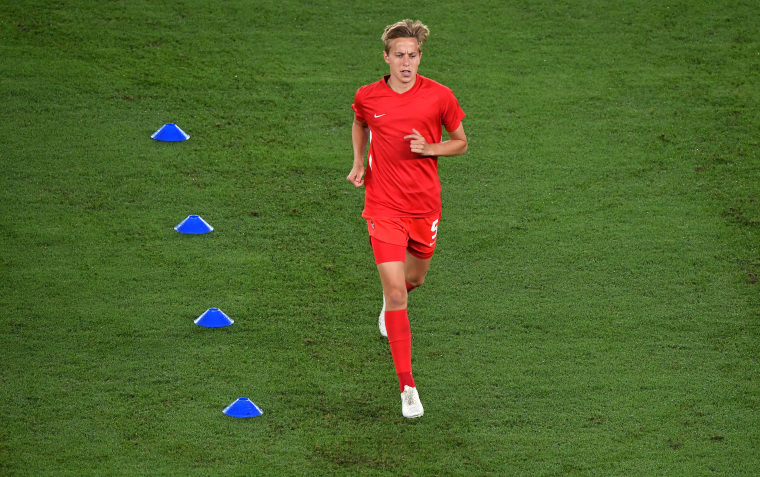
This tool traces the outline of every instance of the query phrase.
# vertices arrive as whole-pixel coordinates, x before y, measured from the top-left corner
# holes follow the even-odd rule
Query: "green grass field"
[[[683,475],[759,475],[760,461],[760,33],[754,1],[520,1],[365,2],[37,1],[0,1],[0,452],[0,475]],[[407,17],[422,19],[432,29],[419,72],[452,87],[466,113],[469,153],[440,161],[444,208],[439,244],[426,284],[410,296],[415,375],[426,416],[412,422],[401,417],[397,383],[387,343],[375,328],[382,295],[361,215],[363,193],[344,180],[351,167],[351,105],[356,89],[387,73],[379,38],[385,25]],[[221,410],[243,395],[265,410],[257,419],[234,419]],[[209,307],[220,307],[236,324],[212,330],[192,324]],[[190,214],[200,214],[216,231],[191,237],[172,228]],[[180,144],[154,141],[149,135],[171,121],[192,136]]]

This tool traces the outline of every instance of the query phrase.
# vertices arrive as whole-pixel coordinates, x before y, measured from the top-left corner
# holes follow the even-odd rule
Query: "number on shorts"
[[[439,219],[436,219],[432,224],[431,228],[431,232],[435,232],[434,233],[432,237],[433,240],[436,239],[437,235],[437,231]]]

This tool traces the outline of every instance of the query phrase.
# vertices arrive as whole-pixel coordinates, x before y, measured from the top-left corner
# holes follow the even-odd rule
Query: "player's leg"
[[[420,400],[412,374],[411,353],[411,329],[406,307],[407,297],[404,262],[393,261],[376,264],[383,286],[383,291],[385,298],[385,324],[393,361],[398,378],[402,402],[402,414],[409,419],[422,416],[424,411]]]
[[[411,332],[407,309],[407,286],[405,271],[406,245],[407,237],[404,225],[396,221],[376,220],[368,219],[368,226],[374,255],[383,288],[384,304],[380,320],[380,330],[386,329],[395,369],[399,380],[402,402],[402,412],[405,417],[410,418],[422,416],[423,411],[412,375],[411,358]]]
[[[378,263],[377,266],[383,289],[383,294],[385,298],[385,306],[386,312],[392,311],[403,310],[407,308],[407,293],[405,281],[405,271],[404,262],[400,261],[393,261],[389,262]]]
[[[406,255],[405,245],[403,245],[386,242],[378,239],[373,234],[370,238],[370,243],[372,246],[376,264],[396,262],[400,264],[403,275],[403,265]],[[372,224],[371,233],[378,232],[385,238],[402,242],[406,239],[402,231],[401,237],[394,236],[394,234],[388,232],[389,226],[383,221],[368,221]],[[388,336],[385,321],[385,314],[388,304],[387,296],[384,283],[383,288],[383,304],[378,319],[378,325],[381,335],[387,338]],[[398,291],[395,291],[393,299],[393,309],[398,309],[397,301],[401,298]],[[403,308],[406,308],[405,301],[403,297]]]
[[[407,250],[405,261],[404,271],[405,279],[405,285],[407,293],[422,285],[430,263],[430,259],[425,260],[419,259],[411,254]],[[380,332],[383,337],[388,337],[387,330],[385,323],[386,300],[384,293],[382,307],[378,319],[378,323]]]
[[[395,261],[399,262],[403,262],[406,256],[405,247],[407,240],[407,235],[402,222],[392,219],[379,219],[367,217],[367,222],[368,232],[375,259],[376,264]],[[382,307],[378,317],[378,325],[381,336],[388,338],[385,323],[386,298],[384,292]]]
[[[407,291],[410,291],[420,286],[424,283],[435,249],[439,223],[441,218],[440,213],[438,215],[426,218],[408,219],[406,223],[409,236],[405,261],[405,278]]]
[[[370,240],[381,280],[383,291],[383,305],[379,317],[379,328],[382,335],[388,338],[386,322],[386,313],[407,309],[407,289],[405,278],[404,261],[406,257],[406,246],[385,242],[372,236]]]
[[[407,292],[409,292],[423,284],[433,256],[426,258],[420,258],[411,253],[407,250],[404,269]]]
[[[383,292],[385,299],[385,324],[394,364],[399,380],[400,391],[404,392],[404,386],[415,386],[412,376],[411,359],[411,332],[407,309],[407,293],[405,283],[404,262],[394,261],[390,262],[377,263],[377,267],[383,287]]]

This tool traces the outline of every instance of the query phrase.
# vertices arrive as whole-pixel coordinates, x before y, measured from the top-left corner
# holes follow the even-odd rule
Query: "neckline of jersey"
[[[402,93],[397,92],[391,88],[388,83],[389,77],[390,79],[390,74],[383,76],[383,82],[388,90],[393,93],[399,96],[405,96],[415,91],[420,88],[422,76],[418,72],[415,79],[415,83],[412,88]]]

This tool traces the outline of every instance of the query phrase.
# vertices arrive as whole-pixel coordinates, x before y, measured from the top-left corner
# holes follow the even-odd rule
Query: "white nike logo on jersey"
[[[375,114],[374,117],[375,118],[379,118],[386,115],[388,113],[386,113],[379,115]]]

